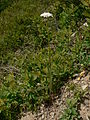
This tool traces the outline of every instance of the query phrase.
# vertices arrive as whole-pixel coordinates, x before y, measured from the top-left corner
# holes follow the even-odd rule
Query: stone
[[[88,86],[89,85],[85,85],[81,86],[84,91]]]
[[[51,112],[50,114],[51,118],[54,118],[54,112]]]
[[[78,81],[77,80],[73,80],[73,82],[75,85]]]
[[[79,75],[78,74],[74,74],[73,77],[74,78],[78,77]]]
[[[44,113],[42,116],[42,119],[44,119]]]

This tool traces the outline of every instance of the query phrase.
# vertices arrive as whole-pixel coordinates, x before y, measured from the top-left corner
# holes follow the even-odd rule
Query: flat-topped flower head
[[[40,15],[40,16],[45,18],[52,17],[54,16],[52,14],[48,12],[45,12]]]

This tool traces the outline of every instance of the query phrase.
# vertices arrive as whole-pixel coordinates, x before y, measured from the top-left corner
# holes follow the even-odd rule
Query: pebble
[[[54,112],[51,112],[50,115],[53,119],[54,117]]]
[[[74,78],[78,77],[79,75],[78,74],[74,74],[73,77]]]
[[[44,119],[44,113],[42,116],[42,119]]]
[[[88,86],[89,85],[85,85],[81,86],[84,91]]]
[[[73,80],[73,82],[75,85],[78,81],[77,80]]]
[[[42,111],[41,109],[41,113],[44,113],[43,109]]]

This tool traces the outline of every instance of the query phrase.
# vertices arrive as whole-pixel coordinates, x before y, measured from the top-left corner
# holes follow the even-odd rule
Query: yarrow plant
[[[50,43],[49,39],[49,35],[48,37],[48,61],[49,59],[48,64],[49,62],[48,69],[48,76],[50,84],[49,85],[49,89],[51,95],[52,87],[52,82],[51,69],[51,57],[50,50],[50,46],[49,41]],[[40,17],[46,18],[53,17],[53,14],[52,14],[48,12],[45,12],[41,14]],[[45,24],[46,26],[48,29],[47,20]]]

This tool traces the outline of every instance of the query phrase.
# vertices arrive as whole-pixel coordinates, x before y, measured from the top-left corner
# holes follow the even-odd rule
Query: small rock
[[[42,119],[44,119],[44,113],[42,116]]]
[[[41,105],[40,109],[43,110],[43,107]]]
[[[85,85],[81,86],[84,91],[88,86],[89,85]]]
[[[90,120],[88,116],[86,114],[86,119],[89,120]]]
[[[38,113],[38,116],[42,116],[43,113]]]
[[[42,118],[40,116],[39,119],[36,120],[42,120]]]
[[[73,82],[75,85],[78,81],[77,80],[73,80]]]
[[[85,77],[84,78],[85,81],[90,80],[90,75],[89,74]]]
[[[78,77],[79,75],[78,74],[74,74],[73,77],[74,78]]]
[[[41,109],[41,113],[44,113],[43,109],[42,111]]]
[[[51,112],[50,115],[53,119],[54,117],[54,112]]]

